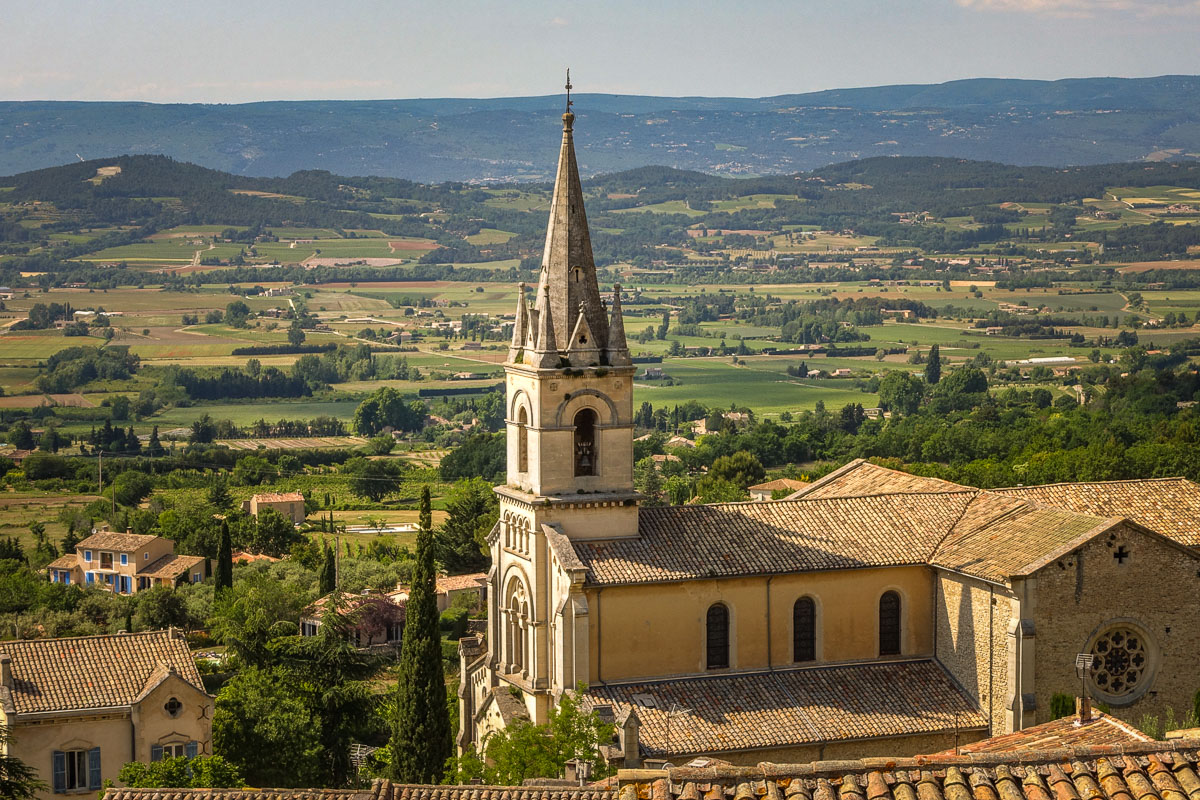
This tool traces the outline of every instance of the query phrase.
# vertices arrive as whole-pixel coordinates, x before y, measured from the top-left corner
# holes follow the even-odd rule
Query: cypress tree
[[[935,385],[939,382],[941,374],[940,349],[938,345],[934,344],[929,351],[928,360],[924,372],[926,383],[930,385]]]
[[[232,552],[231,539],[227,521],[223,520],[221,526],[221,535],[217,555],[217,560],[215,572],[215,589],[218,594],[224,590],[232,587]]]
[[[397,712],[391,741],[393,778],[404,783],[435,784],[440,782],[445,762],[451,753],[451,735],[439,630],[439,615],[436,603],[436,579],[431,519],[431,504],[429,488],[424,486],[421,499],[420,526],[416,546],[416,561],[406,611],[397,689]]]
[[[321,596],[325,596],[333,592],[336,587],[336,555],[333,549],[327,544],[324,545],[324,559],[319,578],[319,591]]]

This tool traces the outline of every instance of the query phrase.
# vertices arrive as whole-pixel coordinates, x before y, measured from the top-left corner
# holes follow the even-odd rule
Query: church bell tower
[[[488,538],[490,552],[487,680],[477,675],[481,687],[506,684],[520,688],[531,720],[540,724],[562,693],[589,679],[587,602],[583,592],[586,572],[572,550],[572,541],[638,536],[638,495],[633,486],[633,367],[624,332],[619,285],[606,305],[598,285],[575,152],[568,73],[566,113],[562,116],[561,147],[537,289],[520,288],[512,340],[504,366],[506,387],[507,483],[496,487],[501,517]]]

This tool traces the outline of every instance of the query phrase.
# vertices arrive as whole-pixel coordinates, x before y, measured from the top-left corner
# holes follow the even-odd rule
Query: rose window
[[[1093,663],[1092,670],[1092,680],[1099,691],[1114,697],[1121,697],[1134,693],[1140,686],[1144,679],[1149,660],[1144,637],[1138,633],[1127,628],[1115,628],[1101,635],[1092,646]]]

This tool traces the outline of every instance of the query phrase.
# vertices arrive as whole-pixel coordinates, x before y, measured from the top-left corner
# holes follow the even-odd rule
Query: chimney
[[[1091,699],[1086,697],[1076,697],[1077,719],[1077,724],[1083,724],[1092,721],[1093,717]]]
[[[11,690],[15,687],[12,673],[12,660],[10,655],[6,653],[0,653],[0,685]]]

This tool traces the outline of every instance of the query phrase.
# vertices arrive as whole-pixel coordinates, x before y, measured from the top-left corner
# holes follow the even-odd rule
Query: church
[[[1200,683],[1200,487],[1182,478],[981,490],[854,461],[781,501],[643,508],[633,484],[633,380],[635,371],[625,337],[618,285],[606,300],[598,285],[573,141],[574,116],[568,103],[539,281],[531,298],[522,284],[506,367],[507,483],[496,488],[501,517],[489,536],[488,633],[461,642],[459,749],[482,749],[488,736],[521,718],[541,725],[559,699],[583,686],[581,702],[617,728],[609,756],[628,767],[714,755],[734,763],[795,762],[933,753],[1049,721],[1053,697],[1086,695],[1127,722],[1172,710],[1182,719]]]

